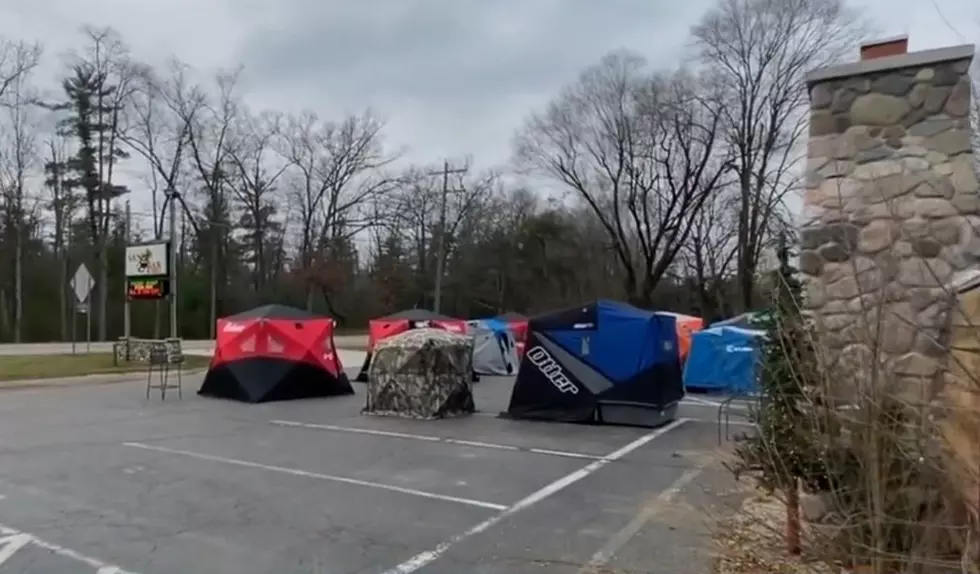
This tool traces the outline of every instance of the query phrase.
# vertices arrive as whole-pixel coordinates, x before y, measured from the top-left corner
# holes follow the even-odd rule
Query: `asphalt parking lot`
[[[702,399],[686,401],[678,423],[659,429],[568,425],[505,420],[494,416],[506,407],[511,380],[487,377],[474,387],[479,414],[458,420],[417,421],[359,415],[363,396],[252,405],[196,397],[200,376],[186,378],[183,400],[144,399],[142,382],[2,391],[0,403],[0,573],[265,574],[269,573],[398,574],[637,572],[683,574],[704,573],[710,560],[710,519],[732,481],[718,464],[717,407]]]

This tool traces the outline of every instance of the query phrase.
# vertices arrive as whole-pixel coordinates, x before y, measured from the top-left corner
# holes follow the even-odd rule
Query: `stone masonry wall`
[[[927,53],[903,55],[870,65],[871,73],[862,73],[864,62],[843,67],[850,73],[834,74],[832,70],[814,71],[808,79],[811,107],[800,265],[805,285],[805,305],[814,314],[823,350],[849,374],[865,368],[875,359],[889,370],[890,379],[913,389],[931,388],[948,353],[940,341],[949,299],[945,286],[956,272],[980,262],[980,198],[971,149],[970,112],[971,90],[968,74],[973,47],[933,51],[939,60],[928,61]]]

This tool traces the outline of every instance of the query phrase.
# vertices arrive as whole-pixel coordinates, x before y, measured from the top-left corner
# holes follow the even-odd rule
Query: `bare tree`
[[[231,132],[238,117],[241,107],[238,85],[241,69],[230,72],[221,72],[214,77],[216,92],[205,96],[205,100],[199,105],[192,100],[181,107],[181,116],[190,126],[190,137],[188,141],[191,153],[191,161],[193,169],[211,200],[217,202],[222,202],[225,195],[226,168],[229,161],[229,149],[232,138]]]
[[[40,62],[42,54],[41,44],[15,41],[0,37],[0,96],[4,95],[19,81],[26,75],[31,74]]]
[[[391,181],[380,174],[380,170],[393,160],[385,155],[382,145],[383,124],[369,112],[337,122],[320,120],[313,112],[289,119],[281,151],[298,179],[297,192],[301,223],[299,262],[307,283],[307,307],[312,309],[314,293],[318,284],[325,295],[324,285],[318,279],[316,266],[324,251],[347,243],[353,236],[373,223],[369,207],[376,196],[391,189]]]
[[[431,289],[434,266],[434,234],[439,211],[439,199],[431,178],[425,175],[423,170],[413,167],[405,173],[394,197],[395,201],[379,206],[378,213],[383,214],[383,219],[402,242],[406,243],[415,263],[414,270],[416,291],[423,293]]]
[[[687,240],[699,209],[715,190],[728,167],[727,159],[719,157],[719,110],[701,79],[683,72],[666,75],[647,73],[642,57],[617,52],[604,58],[600,64],[584,72],[578,82],[563,91],[543,113],[533,115],[518,137],[516,155],[520,166],[561,184],[594,213],[605,232],[622,269],[625,291],[632,302],[648,306],[655,288]]]
[[[229,242],[230,221],[229,172],[233,167],[230,152],[234,144],[233,131],[241,110],[238,84],[240,73],[240,69],[230,72],[221,72],[214,77],[216,90],[200,103],[193,99],[184,103],[179,113],[190,129],[188,140],[191,167],[194,177],[200,184],[206,199],[204,214],[206,235],[200,233],[198,239],[204,239],[208,246],[208,264],[210,279],[210,314],[209,321],[210,337],[214,338],[219,296],[227,283],[227,264],[223,265]]]
[[[681,279],[693,281],[700,314],[707,323],[729,316],[732,311],[729,304],[731,299],[727,291],[734,273],[734,266],[738,251],[737,228],[738,224],[737,209],[738,196],[734,193],[728,193],[726,188],[707,201],[697,215],[688,241],[681,252],[685,270]]]
[[[270,258],[269,244],[278,237],[280,229],[276,219],[277,211],[275,197],[277,183],[289,165],[277,153],[276,146],[281,135],[283,119],[281,115],[273,113],[250,114],[246,112],[239,116],[235,129],[235,145],[229,149],[229,160],[232,167],[229,175],[230,187],[243,210],[241,222],[246,234],[245,241],[250,252],[248,258],[252,268],[252,282],[256,293],[262,294],[269,278]]]
[[[160,181],[168,188],[178,190],[182,188],[182,176],[186,175],[185,164],[191,133],[191,127],[204,104],[204,95],[198,87],[189,82],[187,66],[179,61],[171,61],[167,75],[161,76],[149,67],[139,67],[134,70],[133,91],[125,109],[124,124],[120,131],[120,140],[145,160],[155,180]],[[156,239],[163,237],[164,214],[160,202],[158,186],[154,184],[151,195],[154,233]]]
[[[68,296],[70,239],[72,222],[77,206],[77,198],[69,174],[68,160],[70,156],[67,139],[58,133],[53,133],[45,143],[44,162],[45,186],[49,193],[48,207],[53,216],[53,232],[52,236],[53,254],[59,268],[58,281],[59,320],[61,341],[66,341],[69,337],[68,325],[69,301]]]
[[[388,203],[389,213],[388,220],[399,233],[402,240],[413,247],[416,264],[416,287],[420,294],[428,294],[434,286],[433,280],[439,269],[438,258],[442,257],[447,268],[455,265],[461,269],[468,267],[466,244],[475,242],[475,234],[488,227],[495,214],[487,213],[499,178],[494,172],[472,174],[460,173],[452,176],[444,193],[440,169],[411,167],[401,176],[398,189]]]
[[[772,238],[772,223],[784,218],[784,200],[789,193],[799,189],[799,164],[807,121],[808,96],[804,76],[811,69],[832,63],[852,53],[857,41],[867,28],[857,13],[847,7],[845,0],[719,0],[692,31],[701,61],[720,91],[721,132],[732,153],[739,188],[737,273],[742,306],[750,310],[755,302],[755,280],[761,254]]]
[[[15,343],[21,342],[23,333],[24,288],[23,284],[24,248],[29,227],[27,207],[28,198],[27,191],[28,179],[38,164],[37,135],[37,118],[33,113],[36,94],[31,82],[31,77],[41,54],[37,47],[20,44],[4,46],[0,44],[0,92],[0,106],[4,107],[5,114],[0,141],[0,188],[2,195],[6,229],[12,245],[13,295],[13,319],[12,323],[13,339]]]

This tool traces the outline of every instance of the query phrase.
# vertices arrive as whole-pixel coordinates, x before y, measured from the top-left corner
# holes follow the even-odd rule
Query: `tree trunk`
[[[218,271],[217,267],[218,261],[218,252],[217,233],[216,234],[213,225],[210,231],[210,293],[209,339],[214,340],[216,336],[217,300],[217,289]]]
[[[23,236],[24,232],[23,227],[23,217],[19,216],[20,220],[15,231],[14,260],[14,288],[13,337],[14,343],[22,343],[23,316],[23,253],[24,245]]]
[[[55,208],[55,222],[54,255],[59,269],[58,278],[59,331],[61,341],[68,341],[67,302],[68,263],[66,255],[64,215],[62,209],[60,200],[57,195],[54,202]]]
[[[96,260],[96,271],[98,277],[95,281],[95,303],[96,309],[92,310],[92,304],[89,305],[89,313],[97,313],[93,319],[97,321],[99,327],[95,336],[97,341],[105,341],[107,332],[107,311],[109,290],[108,285],[108,263],[109,211],[111,207],[109,200],[100,198],[96,203],[98,211],[97,222],[97,234],[93,240]]]
[[[801,544],[800,535],[801,525],[800,512],[799,489],[798,485],[795,480],[793,484],[786,492],[786,537],[787,551],[792,555],[799,555],[801,552]]]
[[[67,288],[69,272],[68,266],[69,262],[67,257],[65,248],[61,246],[58,256],[60,269],[58,283],[59,287],[58,291],[59,297],[59,322],[61,337],[62,341],[69,341],[68,318],[68,296]]]
[[[63,303],[63,310],[61,319],[64,336],[63,341],[73,340],[75,335],[71,330],[72,320],[74,318],[75,308],[72,294],[70,293],[68,284],[71,271],[71,261],[74,237],[73,228],[71,222],[71,217],[69,217],[65,225],[66,240],[62,250],[62,278],[59,292],[60,292]]]
[[[750,233],[750,217],[751,175],[743,171],[740,177],[740,206],[738,218],[738,229],[737,234],[738,240],[737,269],[736,273],[739,291],[739,297],[743,312],[752,311],[754,300],[754,271],[752,263],[751,247],[749,243]]]
[[[107,340],[107,311],[108,295],[109,291],[108,286],[108,252],[107,239],[104,234],[100,239],[99,256],[99,262],[98,266],[100,275],[97,287],[98,303],[98,331],[97,340],[102,341]]]
[[[7,293],[5,288],[0,287],[0,341],[4,340],[4,333],[9,330],[9,312],[7,306]]]

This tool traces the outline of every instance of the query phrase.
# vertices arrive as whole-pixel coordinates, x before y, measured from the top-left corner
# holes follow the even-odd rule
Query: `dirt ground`
[[[714,568],[714,574],[758,574],[776,572],[783,574],[839,574],[841,570],[807,560],[805,549],[802,557],[788,555],[785,549],[785,506],[783,501],[775,496],[756,491],[748,480],[742,480],[738,485],[747,495],[737,511],[720,521],[715,536],[718,556]]]

